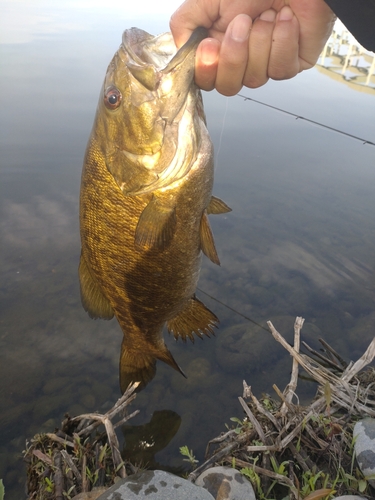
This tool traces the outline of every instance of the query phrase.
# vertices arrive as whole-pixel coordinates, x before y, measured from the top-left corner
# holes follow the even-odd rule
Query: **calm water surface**
[[[273,382],[283,389],[289,378],[290,359],[265,331],[204,294],[212,296],[262,325],[269,319],[291,340],[295,315],[305,316],[304,338],[315,346],[320,335],[345,357],[353,360],[362,354],[374,334],[375,206],[375,147],[237,96],[228,98],[212,93],[204,95],[208,124],[216,149],[215,193],[234,209],[229,215],[212,217],[212,224],[222,265],[220,269],[204,259],[198,295],[219,317],[222,323],[215,338],[184,345],[166,339],[173,354],[188,376],[187,381],[162,363],[153,382],[138,396],[132,407],[142,410],[132,426],[123,428],[125,452],[136,461],[177,471],[185,466],[177,449],[187,444],[201,461],[207,441],[222,432],[232,416],[242,416],[238,401],[244,377],[257,394],[271,392]],[[78,200],[82,160],[107,64],[120,43],[122,30],[135,25],[156,34],[167,29],[168,15],[162,20],[91,11],[54,9],[34,12],[36,25],[33,36],[26,30],[1,42],[1,247],[0,477],[5,479],[8,500],[21,498],[25,478],[21,455],[26,439],[59,425],[65,411],[74,414],[97,410],[104,411],[119,398],[117,367],[122,334],[116,321],[92,321],[83,310],[80,303],[77,269],[79,259]],[[244,89],[242,94],[375,143],[375,90],[358,91],[339,78],[330,78],[329,72],[316,68],[288,82],[273,82],[255,91]],[[151,452],[130,451],[142,431],[144,436],[162,435]],[[309,398],[315,389],[302,381],[299,392],[302,399]],[[157,426],[159,421],[168,422],[169,433]]]

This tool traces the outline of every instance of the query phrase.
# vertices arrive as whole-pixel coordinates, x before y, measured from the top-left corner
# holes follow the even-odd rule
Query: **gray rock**
[[[345,496],[334,497],[334,500],[368,500],[364,497],[362,497],[354,495],[343,495]]]
[[[213,496],[206,490],[186,480],[167,472],[158,470],[154,471],[145,471],[133,475],[119,481],[98,498],[98,500],[132,500],[144,498],[151,500],[214,500]]]
[[[358,464],[361,471],[366,478],[370,476],[375,477],[375,419],[371,418],[365,418],[354,425],[353,436],[355,440],[354,448]],[[375,479],[368,479],[369,482],[372,487],[375,487]]]
[[[202,473],[196,480],[195,484],[208,490],[216,500],[255,500],[256,498],[254,491],[250,482],[243,477],[240,472],[235,469],[228,467],[217,466],[209,469]]]

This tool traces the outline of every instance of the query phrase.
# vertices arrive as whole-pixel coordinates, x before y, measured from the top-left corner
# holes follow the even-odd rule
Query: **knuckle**
[[[261,76],[251,75],[246,77],[245,76],[243,83],[247,88],[251,88],[253,89],[258,88],[266,84],[269,79],[268,76]]]

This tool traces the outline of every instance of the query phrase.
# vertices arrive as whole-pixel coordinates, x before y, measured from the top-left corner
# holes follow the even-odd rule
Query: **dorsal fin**
[[[232,210],[224,201],[217,197],[213,196],[212,196],[209,204],[207,208],[207,213],[210,214],[221,214],[231,212]]]
[[[220,261],[216,249],[212,232],[206,211],[202,215],[200,226],[200,236],[201,248],[204,254],[215,264],[220,265]]]
[[[135,235],[135,245],[139,248],[147,250],[152,249],[163,251],[168,245],[172,239],[176,228],[176,220],[175,207],[162,203],[158,198],[153,197],[143,211],[138,222]]]
[[[82,254],[81,253],[79,268],[79,275],[81,296],[81,300],[83,307],[88,313],[90,317],[95,319],[99,318],[106,319],[112,319],[114,315],[114,312],[107,298],[103,294],[98,283],[93,276]]]
[[[185,343],[188,337],[194,343],[194,334],[201,338],[203,334],[209,337],[212,334],[214,334],[214,328],[218,326],[219,321],[215,314],[210,311],[205,305],[194,296],[192,296],[187,303],[183,310],[176,316],[167,322],[168,333],[173,333],[176,340],[180,337]]]

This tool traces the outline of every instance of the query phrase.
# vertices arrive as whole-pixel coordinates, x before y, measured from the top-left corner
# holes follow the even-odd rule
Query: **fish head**
[[[208,34],[203,27],[194,31],[190,39],[177,52],[171,33],[165,33],[155,37],[138,28],[132,28],[124,32],[121,45],[109,65],[100,97],[94,130],[107,162],[107,166],[124,192],[134,194],[153,191],[175,180],[185,174],[199,147],[200,141],[200,125],[197,121],[204,121],[204,115],[200,92],[194,83],[195,52],[199,42]],[[188,153],[184,153],[183,157],[177,158],[177,153],[183,149],[181,142],[185,136],[185,142],[190,142]]]

